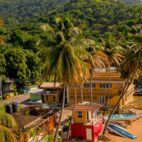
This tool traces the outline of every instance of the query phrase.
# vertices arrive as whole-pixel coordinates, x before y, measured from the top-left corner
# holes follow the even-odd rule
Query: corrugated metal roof
[[[43,89],[35,88],[34,88],[29,91],[28,92],[28,93],[35,94],[42,94],[43,93]]]
[[[52,82],[45,82],[41,84],[39,88],[45,89],[43,88],[60,88],[61,87],[61,83],[57,82],[56,83]]]
[[[88,102],[89,103],[76,104],[75,107],[75,111],[94,111],[99,109],[103,106],[101,104],[93,103],[92,104]],[[73,106],[69,107],[68,107],[65,109],[72,110],[73,108]]]

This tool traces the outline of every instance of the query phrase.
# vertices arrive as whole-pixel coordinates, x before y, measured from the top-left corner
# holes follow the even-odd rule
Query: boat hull
[[[109,130],[114,133],[120,136],[125,137],[132,139],[136,139],[137,137],[129,132],[128,131],[128,130],[118,125],[114,124],[109,124],[108,127]]]

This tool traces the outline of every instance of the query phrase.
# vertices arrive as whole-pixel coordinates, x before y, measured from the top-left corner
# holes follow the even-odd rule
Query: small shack
[[[35,129],[39,136],[43,136],[52,132],[53,132],[54,129],[56,124],[56,115],[57,111],[42,107],[43,106],[29,106],[25,108],[16,113],[14,113],[12,114],[16,121],[19,127],[19,131],[20,135],[19,140],[21,142],[28,142],[32,137],[33,136],[29,133],[31,129]]]
[[[40,89],[36,87],[34,88],[33,88],[29,91],[27,92],[30,93],[30,99],[31,101],[35,101],[42,100],[43,89]]]
[[[71,137],[74,138],[81,138],[91,142],[96,142],[97,140],[98,135],[100,134],[103,128],[102,116],[98,114],[98,110],[102,107],[102,105],[94,103],[84,102],[85,103],[77,104],[76,104],[74,109],[73,116],[73,121],[71,127]],[[73,109],[73,106],[69,108],[72,109]]]

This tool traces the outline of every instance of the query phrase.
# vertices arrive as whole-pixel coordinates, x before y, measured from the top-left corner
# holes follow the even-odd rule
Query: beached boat
[[[126,125],[125,124],[120,122],[120,121],[111,120],[110,119],[109,124],[115,124],[120,126],[126,128]]]
[[[137,137],[129,132],[128,130],[123,127],[120,126],[115,124],[109,124],[108,127],[109,131],[113,132],[114,133],[123,137],[126,137],[132,139],[136,139]]]
[[[111,120],[116,120],[120,121],[127,120],[134,120],[140,117],[140,115],[134,114],[115,114],[111,115]],[[108,118],[108,116],[106,116],[103,118],[107,120]]]

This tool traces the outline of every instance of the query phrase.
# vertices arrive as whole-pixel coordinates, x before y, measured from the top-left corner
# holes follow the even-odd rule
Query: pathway
[[[3,103],[6,104],[4,103],[9,103],[14,102],[21,103],[29,99],[30,97],[30,95],[28,94],[21,94],[23,95],[19,95],[12,97],[8,100],[4,100]]]

